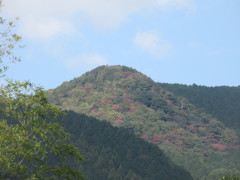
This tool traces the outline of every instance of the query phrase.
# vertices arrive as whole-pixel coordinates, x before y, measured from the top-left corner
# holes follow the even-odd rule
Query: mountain
[[[240,162],[236,159],[239,159],[240,155],[238,140],[235,131],[228,128],[222,123],[211,115],[205,113],[192,104],[185,98],[174,95],[160,85],[141,73],[131,68],[123,66],[102,66],[86,73],[80,77],[64,83],[55,89],[48,91],[48,97],[50,101],[66,110],[70,110],[110,122],[113,126],[123,127],[133,132],[144,140],[156,145],[170,157],[173,162],[185,168],[192,174],[195,179],[210,179],[217,174],[226,173],[237,172],[240,167]]]
[[[174,84],[160,83],[160,86],[170,91],[178,96],[182,96],[188,99],[190,102],[203,111],[211,115],[221,121],[225,125],[230,128],[235,129],[238,133],[240,138],[240,86],[236,87],[221,86],[217,87],[213,87],[199,86],[195,84],[188,86],[189,85]]]
[[[170,180],[192,180],[190,173],[172,163],[164,154],[160,149],[153,145],[146,142],[127,130],[122,128],[114,127],[111,124],[104,121],[100,121],[92,117],[88,117],[82,114],[78,114],[70,111],[71,112],[66,112],[66,116],[59,116],[55,121],[60,123],[66,130],[72,134],[72,141],[81,151],[84,156],[84,161],[78,164],[75,164],[84,175],[84,179],[89,180],[154,180],[164,179]]]

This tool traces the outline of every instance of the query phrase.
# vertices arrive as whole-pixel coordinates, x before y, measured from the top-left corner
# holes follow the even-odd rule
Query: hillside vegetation
[[[221,86],[217,87],[210,87],[194,85],[186,86],[188,85],[160,83],[160,86],[170,91],[178,96],[182,96],[188,99],[190,102],[203,111],[215,117],[223,123],[228,127],[236,130],[240,136],[240,86],[236,87]]]
[[[131,68],[123,66],[101,66],[71,81],[64,83],[55,89],[48,91],[49,100],[53,103],[67,110],[71,110],[91,116],[95,117],[101,120],[106,120],[113,125],[126,128],[134,133],[146,141],[156,145],[165,152],[172,161],[185,168],[197,179],[211,179],[212,174],[216,175],[220,175],[223,171],[229,173],[237,171],[240,167],[240,162],[235,159],[240,157],[239,151],[238,138],[233,130],[229,129],[221,122],[209,115],[198,109],[185,98],[176,96],[146,76]]]

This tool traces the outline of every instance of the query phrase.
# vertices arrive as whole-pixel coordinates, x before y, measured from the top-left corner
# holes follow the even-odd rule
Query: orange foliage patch
[[[122,107],[119,105],[113,105],[112,108],[114,110],[118,110]]]
[[[106,98],[101,101],[103,105],[104,103],[105,105],[109,103],[109,100]]]
[[[224,151],[226,150],[226,146],[222,144],[216,144],[218,143],[210,145],[215,149],[217,150]]]

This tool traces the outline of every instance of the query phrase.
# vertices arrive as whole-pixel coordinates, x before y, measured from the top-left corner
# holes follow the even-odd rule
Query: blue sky
[[[66,1],[60,0],[3,0],[4,6],[1,11],[2,16],[11,19],[15,17],[20,17],[16,29],[18,33],[22,35],[24,48],[15,52],[17,55],[21,56],[22,62],[11,65],[6,77],[19,80],[29,80],[48,89],[55,88],[65,81],[73,79],[92,69],[101,65],[124,65],[132,67],[147,75],[157,82],[206,85],[207,86],[218,86],[223,85],[236,86],[240,85],[240,0],[234,0],[70,0]]]

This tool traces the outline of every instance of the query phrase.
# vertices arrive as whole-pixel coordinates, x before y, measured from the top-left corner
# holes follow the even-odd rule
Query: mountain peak
[[[145,82],[145,84],[147,83],[154,84],[154,81],[150,79],[150,78],[134,69],[126,66],[122,66],[118,65],[112,66],[103,65],[83,74],[83,75],[68,82],[65,82],[60,86],[56,89],[61,89],[61,91],[67,91],[73,88],[77,88],[77,87],[81,88],[87,86],[91,86],[100,91],[104,89],[109,88],[110,84],[114,85],[114,86],[118,85],[125,89],[124,85],[128,86],[127,84],[130,82],[136,81],[140,83],[141,82]],[[105,85],[108,84],[107,86]]]
[[[147,77],[147,76],[137,71],[137,70],[130,67],[118,65],[111,66],[105,65],[98,67],[89,72],[86,73],[82,76],[86,75],[90,75],[90,74],[96,77],[99,75],[101,76],[105,76],[103,77],[107,80],[111,80],[111,76],[116,76],[116,78],[118,78],[122,76],[126,77],[128,75],[126,74],[134,73],[143,76]]]
[[[137,72],[138,71],[130,67],[121,65],[102,65],[104,66],[100,66],[96,68],[93,70],[91,71],[98,70],[108,69],[111,70],[115,70],[126,71],[124,72],[128,71],[132,72],[133,71]]]

